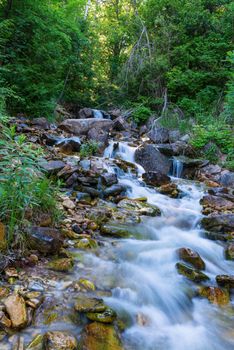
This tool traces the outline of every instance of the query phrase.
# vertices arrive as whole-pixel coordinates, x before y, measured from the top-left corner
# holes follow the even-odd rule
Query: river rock
[[[106,198],[110,196],[115,196],[125,192],[126,191],[126,187],[124,185],[120,184],[115,184],[110,187],[106,188],[103,192],[103,197]]]
[[[17,294],[12,294],[5,299],[4,302],[5,307],[8,314],[12,323],[12,327],[17,329],[24,328],[27,324],[27,313],[26,306],[25,302],[23,298]]]
[[[82,108],[84,109],[80,109],[79,113],[79,117],[80,119],[93,118],[93,110],[90,108]]]
[[[117,316],[116,312],[110,308],[106,308],[106,310],[102,312],[99,313],[95,312],[94,313],[92,312],[87,313],[86,315],[89,320],[104,323],[113,323]]]
[[[60,231],[54,228],[46,227],[40,227],[36,226],[31,228],[31,230],[28,235],[29,241],[28,243],[31,249],[33,249],[37,250],[42,253],[49,254],[56,254],[60,249],[63,243],[63,241],[61,237]]]
[[[169,142],[169,130],[163,127],[154,127],[148,134],[148,138],[149,136],[150,140],[157,144],[161,143],[165,143]]]
[[[88,139],[91,140],[95,141],[101,144],[102,146],[102,147],[107,145],[108,143],[108,132],[105,130],[94,127],[89,130],[87,136]]]
[[[113,129],[117,131],[123,131],[128,130],[130,129],[130,125],[129,124],[124,117],[120,116],[114,120],[113,125]]]
[[[161,173],[158,171],[148,171],[143,174],[142,177],[144,181],[147,185],[156,186],[156,187],[170,183],[170,177],[165,174]]]
[[[44,340],[45,350],[76,350],[78,345],[76,338],[72,335],[66,332],[56,331],[52,331],[54,332],[47,332],[44,337]]]
[[[38,117],[40,118],[35,118],[30,122],[33,127],[37,129],[46,130],[50,129],[50,125],[46,118],[42,117]]]
[[[212,210],[213,211],[229,211],[233,212],[234,210],[234,204],[233,202],[221,197],[210,195],[205,195],[200,201],[204,208],[208,208]]]
[[[101,179],[103,184],[108,187],[118,183],[117,175],[113,173],[105,173],[101,175]]]
[[[157,216],[161,215],[161,212],[159,208],[146,202],[127,198],[124,198],[126,199],[122,199],[117,205],[117,208],[121,208],[129,211],[133,211],[139,215],[152,216]]]
[[[75,303],[75,310],[82,313],[100,313],[104,312],[107,308],[102,299],[94,298],[87,297],[83,295],[78,296]]]
[[[204,281],[209,280],[209,277],[207,276],[199,270],[192,268],[189,266],[183,263],[177,263],[176,266],[178,273],[188,278],[189,279],[194,282],[200,282]]]
[[[98,322],[94,322],[90,324],[88,324],[85,328],[85,329],[83,337],[83,349],[88,350],[123,350],[120,339],[113,325],[105,324]]]
[[[75,248],[84,250],[89,249],[93,249],[97,248],[97,243],[94,239],[88,238],[84,238],[80,239],[75,245]]]
[[[40,165],[45,172],[50,175],[55,174],[56,174],[60,171],[65,167],[65,163],[63,161],[57,160],[52,160],[50,161],[44,161],[40,163]]]
[[[72,137],[63,139],[62,140],[57,142],[57,145],[63,153],[69,154],[73,152],[79,152],[81,147],[81,141],[79,137]]]
[[[219,179],[219,181],[223,186],[228,187],[234,188],[234,172],[229,171],[225,171],[227,172],[222,173]]]
[[[229,243],[225,251],[225,253],[226,259],[230,260],[234,260],[234,243]]]
[[[49,263],[47,266],[49,269],[56,271],[65,272],[69,271],[73,268],[74,264],[74,263],[73,259],[69,258],[60,258],[62,259],[57,259],[50,262]]]
[[[11,320],[6,316],[4,312],[0,310],[0,324],[1,328],[10,328],[12,324]]]
[[[161,173],[166,175],[170,172],[171,162],[167,157],[160,153],[155,145],[147,144],[149,145],[144,145],[136,150],[135,155],[135,161],[141,165],[144,169],[146,172],[151,171],[157,171]]]
[[[230,276],[231,275],[217,275],[216,277],[216,281],[217,283],[220,287],[231,288],[231,289],[234,288],[234,275]]]
[[[209,231],[216,232],[222,232],[224,233],[229,232],[233,232],[234,230],[234,214],[221,214],[219,215],[210,215],[206,217],[204,217],[201,221],[202,226],[207,230]]]
[[[89,130],[94,128],[99,129],[101,129],[105,131],[109,131],[112,127],[114,123],[110,120],[106,119],[100,119],[90,118],[88,119],[68,119],[62,122],[58,127],[63,130],[67,132],[69,132],[79,136],[80,135],[86,135],[89,131]]]
[[[176,184],[171,182],[171,183],[166,184],[161,186],[158,188],[157,187],[157,191],[161,193],[162,194],[167,195],[172,198],[176,198],[180,196],[181,192]]]
[[[167,144],[158,144],[157,147],[160,152],[165,155],[168,156],[172,157],[173,156],[179,156],[183,155],[184,156],[191,156],[195,153],[191,145],[181,141],[178,141],[173,143]]]
[[[209,287],[204,286],[206,287],[200,287],[199,290],[199,295],[202,297],[206,298],[213,304],[220,305],[218,306],[223,306],[228,304],[230,300],[229,297],[229,292],[228,294],[227,290],[223,290],[219,288],[215,287]]]
[[[177,250],[177,253],[180,259],[190,264],[194,267],[199,270],[204,270],[205,268],[205,263],[197,252],[192,250],[189,248],[181,248]]]

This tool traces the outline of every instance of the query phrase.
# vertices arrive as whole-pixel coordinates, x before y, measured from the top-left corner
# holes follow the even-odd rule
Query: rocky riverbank
[[[58,205],[64,217],[53,226],[50,214],[31,219],[31,225],[25,230],[28,246],[24,256],[3,268],[0,289],[0,346],[2,350],[71,350],[75,349],[102,350],[139,349],[126,335],[133,325],[147,330],[155,322],[146,305],[155,306],[154,296],[159,292],[152,287],[150,281],[146,279],[142,287],[146,294],[151,290],[152,295],[145,301],[145,309],[135,307],[127,312],[129,306],[123,305],[119,306],[117,300],[123,298],[127,304],[131,288],[136,294],[135,299],[144,300],[136,285],[134,269],[130,286],[124,281],[125,269],[118,279],[111,267],[114,263],[118,270],[121,261],[130,262],[149,252],[149,246],[144,252],[124,247],[124,242],[148,242],[154,244],[161,239],[160,229],[179,230],[193,235],[195,228],[199,228],[199,244],[204,242],[204,247],[199,247],[190,239],[183,239],[182,233],[178,231],[178,240],[172,248],[170,239],[166,245],[176,262],[170,263],[169,273],[172,279],[185,284],[187,303],[204,298],[212,305],[225,306],[227,311],[220,311],[219,317],[234,317],[233,302],[234,277],[232,273],[234,261],[234,174],[199,157],[190,144],[188,135],[181,135],[177,130],[171,131],[164,128],[148,126],[139,130],[118,113],[95,113],[89,109],[80,111],[80,118],[65,120],[58,125],[50,125],[43,117],[29,121],[22,118],[12,120],[19,134],[24,134],[30,142],[41,145],[45,151],[45,157],[39,161],[47,176],[63,183],[58,199]],[[220,273],[216,275],[216,269],[208,252],[203,253],[209,238],[213,249],[224,252],[217,264]],[[94,140],[98,144],[94,155],[81,155],[82,146]],[[225,349],[231,348],[234,343],[233,335],[229,334],[225,340]],[[193,183],[200,188],[199,197],[193,197]],[[198,212],[194,214],[190,200],[198,203]],[[156,264],[158,269],[167,258],[163,256]],[[146,349],[165,349],[158,347],[152,348],[146,344]],[[165,280],[164,293],[170,282]],[[185,185],[178,179],[178,175],[186,181]],[[124,298],[121,293],[121,288],[126,288]],[[175,208],[175,214],[171,214],[169,207]],[[222,265],[225,258],[229,265]],[[142,274],[147,272],[142,266]],[[182,303],[177,296],[177,304]],[[191,246],[182,245],[190,242]],[[176,212],[177,205],[181,211]],[[174,300],[173,296],[166,301]]]

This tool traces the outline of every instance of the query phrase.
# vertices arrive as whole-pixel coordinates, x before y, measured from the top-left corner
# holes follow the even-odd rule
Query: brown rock
[[[229,293],[225,290],[215,287],[201,287],[199,290],[200,297],[201,296],[206,298],[212,303],[221,306],[227,305],[228,304],[230,300],[229,297]]]
[[[12,327],[15,328],[23,328],[26,326],[27,322],[27,315],[26,306],[25,302],[23,298],[17,294],[13,294],[6,298],[4,302],[5,307],[7,312],[10,317],[12,323]]]
[[[177,250],[177,251],[179,258],[188,263],[194,266],[196,269],[203,270],[205,269],[205,263],[197,252],[192,250],[189,248],[181,248]]]
[[[66,332],[56,331],[52,331],[54,332],[47,332],[44,337],[44,340],[45,350],[76,350],[78,345],[77,342],[76,338],[70,334]]]

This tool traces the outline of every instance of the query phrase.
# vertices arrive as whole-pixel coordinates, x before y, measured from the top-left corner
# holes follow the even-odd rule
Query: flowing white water
[[[181,178],[183,171],[183,162],[180,160],[176,158],[173,159],[173,163],[172,176],[174,177]]]
[[[92,110],[93,112],[94,118],[99,119],[103,119],[103,113],[99,110],[94,109]]]
[[[133,198],[142,197],[147,197],[149,203],[157,205],[162,211],[162,217],[144,219],[136,231],[141,231],[141,239],[131,239],[119,240],[113,249],[112,259],[100,256],[86,255],[84,264],[93,272],[97,285],[112,289],[112,297],[106,298],[106,302],[118,311],[119,315],[128,320],[128,327],[124,333],[124,340],[126,349],[137,350],[199,350],[230,350],[234,348],[234,337],[233,333],[234,317],[233,309],[222,309],[210,304],[205,300],[193,297],[196,290],[195,285],[176,273],[175,264],[178,260],[176,250],[181,247],[187,247],[199,252],[206,264],[206,273],[210,278],[209,285],[214,285],[216,274],[229,274],[233,271],[234,263],[224,260],[223,248],[219,243],[204,238],[203,233],[198,224],[201,214],[201,209],[199,201],[203,194],[203,189],[200,185],[190,181],[176,180],[180,188],[184,194],[183,198],[173,199],[158,193],[153,189],[148,188],[130,174],[119,176],[119,182],[128,186],[128,196]],[[120,157],[126,161],[133,162],[135,149],[124,143],[119,143],[117,149],[113,143],[105,150],[105,157]]]

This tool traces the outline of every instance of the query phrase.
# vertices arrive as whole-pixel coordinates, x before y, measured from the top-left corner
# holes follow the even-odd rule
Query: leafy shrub
[[[91,156],[95,154],[98,150],[99,146],[99,143],[97,141],[91,140],[86,143],[82,144],[80,151],[80,155],[82,158]]]
[[[25,135],[16,136],[15,126],[9,127],[5,125],[7,118],[1,116],[0,121],[1,133],[0,150],[0,221],[7,225],[7,241],[9,245],[22,234],[27,214],[30,210],[33,214],[40,212],[49,212],[55,218],[58,213],[56,206],[56,190],[50,181],[44,176],[38,163],[38,159],[43,155],[42,149],[26,141]]]
[[[143,105],[140,105],[136,107],[132,113],[132,119],[139,125],[144,124],[153,113],[152,112],[150,108]]]

